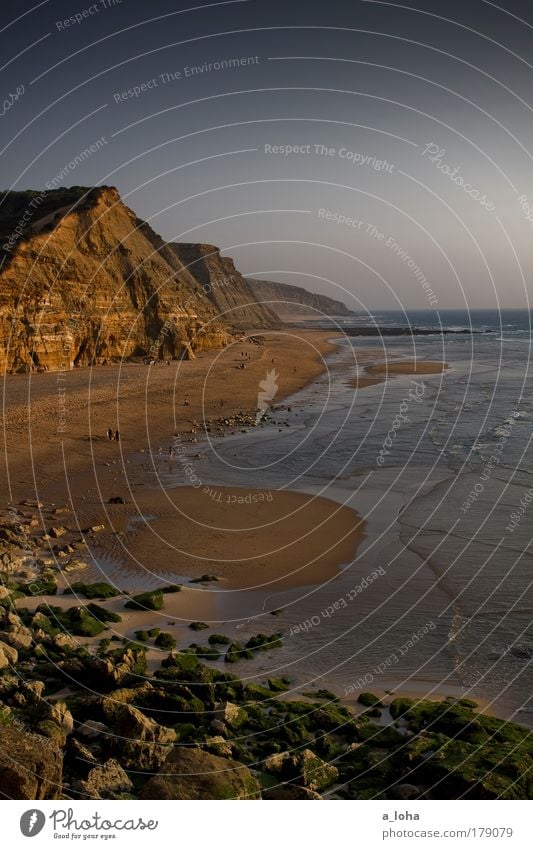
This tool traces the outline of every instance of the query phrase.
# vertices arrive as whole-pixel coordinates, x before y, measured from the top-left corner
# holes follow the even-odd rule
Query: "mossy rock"
[[[403,735],[392,726],[383,727],[370,723],[365,725],[358,728],[358,732],[359,738],[363,741],[373,746],[388,748],[398,746],[404,744],[406,740],[405,736]]]
[[[149,633],[145,630],[138,630],[136,631],[135,632],[135,636],[138,641],[144,642],[148,641],[149,637]]]
[[[239,642],[234,642],[230,644],[225,655],[225,663],[234,663],[244,659],[251,659],[253,655],[252,651],[243,647]]]
[[[198,657],[210,660],[218,660],[221,656],[220,652],[211,646],[198,646],[195,651]]]
[[[85,583],[83,582],[75,582],[64,590],[64,594],[74,593],[85,597],[89,599],[105,599],[120,596],[122,592],[115,587],[106,582]]]
[[[19,591],[26,596],[57,595],[57,584],[55,580],[51,578],[52,579],[37,579],[22,585],[19,587]]]
[[[195,653],[181,652],[174,652],[166,658],[161,664],[163,668],[175,667],[183,671],[191,671],[195,669],[199,666],[199,662]]]
[[[219,578],[217,576],[209,574],[205,574],[200,577],[189,579],[189,583],[195,584],[204,583],[214,582],[218,582]]]
[[[252,636],[247,642],[245,648],[254,651],[267,651],[276,648],[282,648],[282,633],[276,633],[270,636],[260,633]]]
[[[161,632],[155,639],[154,645],[163,649],[171,650],[175,648],[177,643],[175,638],[170,634],[165,632]]]
[[[161,591],[165,594],[171,594],[179,592],[181,592],[182,586],[181,584],[170,584],[172,585],[165,586]]]
[[[122,621],[121,615],[112,611],[108,610],[93,602],[92,602],[87,605],[87,609],[93,617],[104,623],[108,622],[111,623],[118,623]]]
[[[196,632],[199,631],[209,629],[209,625],[203,622],[196,621],[190,623],[189,626],[190,629]]]
[[[208,642],[212,645],[230,645],[232,641],[229,637],[219,634],[211,634],[208,638]]]
[[[149,638],[154,638],[158,636],[160,632],[160,628],[156,627],[153,628],[149,629],[148,629],[147,633]]]
[[[290,684],[289,680],[285,678],[269,678],[267,682],[270,690],[274,692],[281,692],[285,691],[289,688]]]
[[[377,707],[379,708],[383,707],[381,700],[376,696],[369,692],[362,692],[358,697],[357,702],[366,707]]]
[[[125,604],[126,608],[137,610],[142,610],[159,611],[163,609],[164,601],[163,592],[160,590],[156,590],[138,594],[129,599]]]

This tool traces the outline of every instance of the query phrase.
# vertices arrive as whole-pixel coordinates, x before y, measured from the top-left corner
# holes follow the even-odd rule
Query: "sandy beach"
[[[329,342],[332,332],[287,329],[250,335],[223,349],[200,353],[194,361],[173,361],[152,366],[128,362],[115,365],[51,373],[7,376],[3,378],[2,445],[0,464],[0,497],[3,504],[31,497],[63,504],[69,496],[75,509],[90,503],[96,503],[145,483],[142,473],[129,459],[133,452],[162,449],[166,452],[173,433],[189,438],[203,420],[227,418],[243,411],[255,412],[258,402],[259,385],[274,369],[276,390],[271,401],[274,405],[315,379],[325,368],[324,356],[336,347]],[[107,428],[120,431],[120,443],[106,439]]]

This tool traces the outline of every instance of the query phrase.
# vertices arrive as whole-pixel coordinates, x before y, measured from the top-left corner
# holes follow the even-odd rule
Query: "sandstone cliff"
[[[284,320],[303,315],[310,318],[318,318],[324,315],[329,316],[348,316],[352,313],[343,302],[318,294],[312,293],[301,287],[269,281],[249,278],[248,282],[255,297],[275,312],[279,319]]]
[[[214,301],[207,297],[199,280],[182,265],[177,252],[123,204],[116,189],[108,187],[89,189],[75,187],[47,192],[11,193],[0,198],[0,237],[2,241],[2,266],[0,272],[0,373],[45,369],[55,370],[93,363],[103,363],[133,356],[174,357],[193,354],[193,350],[223,346],[233,337],[230,322],[221,317]]]
[[[261,304],[249,281],[238,272],[231,258],[221,256],[218,248],[208,244],[171,243],[170,246],[181,261],[200,283],[222,318],[235,328],[265,328],[278,326],[281,322],[278,316],[268,304]]]

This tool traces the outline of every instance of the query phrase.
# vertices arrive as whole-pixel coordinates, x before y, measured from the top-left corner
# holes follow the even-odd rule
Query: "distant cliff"
[[[94,363],[104,363],[134,356],[165,357],[193,356],[195,350],[223,346],[233,339],[236,327],[271,327],[278,321],[273,312],[257,304],[250,286],[235,269],[231,260],[222,259],[214,247],[167,244],[123,203],[117,190],[111,187],[90,188],[74,187],[55,191],[8,193],[0,196],[1,267],[0,272],[0,373],[62,369]],[[190,261],[201,256],[201,262]]]
[[[260,304],[252,286],[236,269],[232,259],[221,256],[217,247],[206,244],[170,243],[170,246],[187,269],[202,285],[206,294],[215,306],[220,316],[235,328],[265,328],[279,326],[280,320],[275,311],[268,305]]]
[[[266,306],[270,307],[282,321],[303,315],[309,318],[316,318],[323,315],[348,316],[352,313],[343,302],[335,300],[323,295],[312,293],[301,287],[269,281],[249,278],[248,281],[256,298]]]

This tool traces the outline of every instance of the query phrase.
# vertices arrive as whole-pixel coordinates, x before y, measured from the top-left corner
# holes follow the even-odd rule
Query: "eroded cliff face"
[[[350,316],[351,312],[344,303],[326,296],[310,292],[302,287],[269,281],[250,278],[248,282],[254,296],[260,301],[264,301],[281,320],[289,319],[295,316],[308,316],[311,320],[323,316]]]
[[[229,322],[220,317],[214,302],[207,297],[199,279],[184,267],[174,247],[168,245],[145,223],[123,204],[116,189],[103,187],[90,190],[80,189],[80,201],[73,210],[71,198],[66,206],[61,192],[47,192],[43,215],[35,204],[16,238],[10,238],[21,219],[21,203],[12,222],[5,215],[1,223],[3,264],[0,274],[0,373],[26,371],[35,369],[60,370],[92,363],[104,363],[133,356],[166,357],[192,356],[195,350],[223,346],[233,337]]]
[[[218,247],[207,244],[170,243],[170,246],[181,261],[200,283],[219,314],[228,324],[237,329],[245,329],[272,328],[280,325],[280,318],[268,305],[260,303],[249,282],[238,272],[231,258],[221,256]]]

